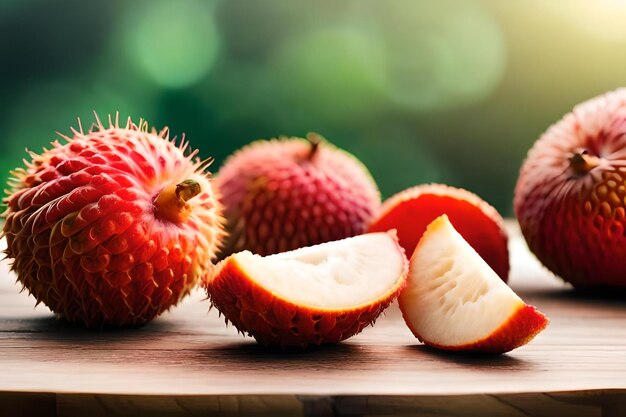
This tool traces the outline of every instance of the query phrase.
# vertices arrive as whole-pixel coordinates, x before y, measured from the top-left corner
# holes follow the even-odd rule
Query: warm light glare
[[[626,42],[626,0],[598,0],[594,1],[578,0],[568,2],[569,9],[567,13],[574,22],[591,35],[606,41],[617,42]]]
[[[393,101],[418,111],[430,111],[469,105],[487,98],[502,79],[506,64],[506,53],[503,36],[498,24],[481,4],[468,2],[446,1],[435,3],[424,1],[403,2],[392,1],[386,3],[382,18],[389,21],[384,34],[388,47],[387,53],[389,70],[386,88],[386,92]]]

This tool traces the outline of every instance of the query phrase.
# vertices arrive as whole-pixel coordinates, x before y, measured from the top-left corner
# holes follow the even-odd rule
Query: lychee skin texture
[[[626,200],[626,89],[621,89],[592,99],[577,106],[561,120],[549,128],[535,143],[522,166],[515,190],[514,208],[523,234],[530,249],[547,268],[576,287],[583,289],[626,288]]]
[[[3,232],[8,244],[6,255],[14,260],[12,266],[24,288],[58,315],[72,322],[79,322],[89,327],[137,325],[147,322],[175,304],[190,291],[209,266],[223,234],[220,223],[220,209],[205,171],[209,162],[196,161],[195,152],[185,155],[186,144],[168,140],[166,129],[159,133],[147,130],[147,124],[142,121],[138,126],[129,121],[124,128],[109,119],[110,126],[106,129],[100,121],[88,134],[73,129],[74,138],[64,137],[67,143],[54,142],[51,149],[32,157],[26,168],[17,169],[11,181]],[[169,194],[182,197],[172,200]]]
[[[476,195],[466,190],[441,184],[423,184],[400,192],[385,201],[378,215],[368,227],[368,232],[380,232],[396,228],[400,243],[410,257],[430,222],[445,213],[455,228],[501,278],[506,283],[508,279],[509,269],[508,238],[502,218],[496,209]]]
[[[363,233],[367,224],[380,208],[380,194],[374,181],[363,164],[354,157],[325,141],[318,143],[298,138],[286,138],[256,141],[238,151],[228,159],[218,173],[216,179],[227,221],[228,237],[221,258],[240,251],[247,250],[263,256],[353,236]]]
[[[344,310],[331,310],[315,307],[298,305],[275,294],[256,283],[237,262],[236,257],[228,257],[220,262],[214,270],[214,276],[205,282],[205,287],[213,307],[217,308],[224,316],[228,324],[229,320],[238,331],[253,337],[264,347],[304,349],[310,345],[336,344],[360,332],[366,327],[373,324],[378,317],[400,293],[406,285],[406,271],[397,284],[376,302]]]

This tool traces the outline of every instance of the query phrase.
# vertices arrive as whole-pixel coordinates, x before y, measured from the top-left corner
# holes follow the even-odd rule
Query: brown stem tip
[[[589,154],[589,152],[585,149],[573,153],[573,154],[569,159],[570,165],[574,172],[579,175],[583,175],[587,173],[600,164],[600,158]]]
[[[308,155],[308,159],[311,160],[314,156],[323,140],[322,136],[316,133],[312,132],[309,132],[306,137],[307,141],[311,144],[311,148],[309,153]]]
[[[200,184],[196,181],[191,179],[188,179],[176,185],[175,193],[178,198],[184,202],[189,200],[197,195],[201,193],[201,188]]]
[[[195,180],[189,179],[177,184],[171,184],[163,188],[158,194],[154,200],[154,204],[157,217],[176,223],[180,223],[186,220],[190,213],[190,205],[186,202],[202,192],[201,185]]]

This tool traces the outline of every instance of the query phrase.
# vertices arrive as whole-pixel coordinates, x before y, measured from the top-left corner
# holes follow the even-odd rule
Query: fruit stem
[[[178,198],[184,202],[186,202],[197,195],[201,193],[201,188],[200,184],[196,181],[192,179],[188,179],[176,185],[175,193]]]
[[[322,137],[318,134],[313,132],[309,132],[306,137],[307,141],[311,144],[311,148],[307,158],[308,160],[312,160],[315,154],[316,154],[320,144],[322,141]]]
[[[585,149],[573,153],[573,154],[569,159],[571,168],[573,169],[575,173],[579,175],[583,175],[587,173],[592,169],[600,164],[600,158],[589,154],[589,152]]]
[[[180,223],[185,221],[189,216],[191,208],[187,201],[201,193],[202,189],[200,185],[196,180],[188,179],[177,184],[171,184],[165,187],[159,192],[154,200],[155,211],[157,216],[175,223]]]

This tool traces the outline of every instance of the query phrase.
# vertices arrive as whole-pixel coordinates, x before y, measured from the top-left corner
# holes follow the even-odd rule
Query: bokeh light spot
[[[385,57],[383,46],[377,38],[364,31],[348,27],[337,28],[326,28],[302,34],[287,41],[278,48],[271,65],[280,97],[294,115],[299,111],[308,113],[307,119],[317,122],[342,122],[353,121],[369,114],[378,106],[382,94],[381,90],[385,75]]]
[[[395,102],[416,111],[434,111],[473,104],[487,97],[502,79],[506,65],[506,48],[501,30],[492,16],[478,3],[448,0],[435,3],[426,1],[386,1],[380,18],[384,25],[383,32],[387,45],[389,71],[386,88],[389,98]]]
[[[219,45],[219,40],[213,16],[213,7],[211,3],[192,0],[172,1],[161,0],[145,3],[146,7],[142,8],[140,13],[134,13],[131,19],[127,19],[125,24],[129,26],[126,40],[131,58],[148,77],[161,86],[169,88],[183,88],[194,84],[205,77],[215,62]]]

